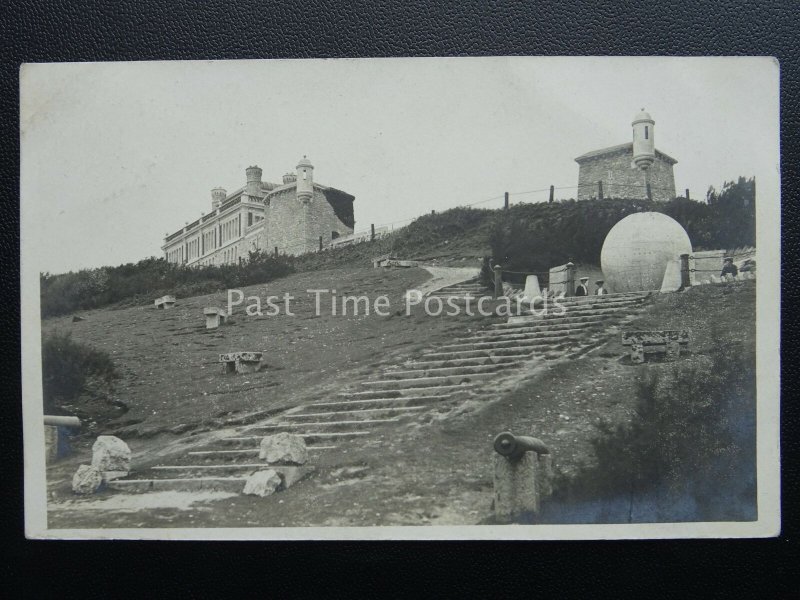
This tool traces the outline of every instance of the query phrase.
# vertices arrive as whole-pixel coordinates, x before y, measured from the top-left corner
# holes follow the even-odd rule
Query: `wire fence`
[[[675,189],[649,185],[639,185],[599,181],[591,184],[581,184],[574,186],[552,186],[516,192],[510,192],[465,204],[460,204],[451,208],[480,206],[494,201],[504,201],[500,208],[508,208],[512,203],[511,199],[534,194],[547,193],[547,198],[536,202],[529,202],[518,200],[512,204],[527,204],[561,201],[563,197],[556,198],[555,192],[576,191],[591,189],[597,191],[598,195],[585,197],[610,197],[602,191],[604,185],[609,192],[621,188],[640,191],[644,197],[650,197],[653,190],[675,193]],[[391,235],[424,215],[371,225],[370,229],[362,230],[330,241],[322,240],[322,242],[301,241],[287,245],[283,244],[279,246],[279,253],[296,255],[334,249],[377,240]],[[194,264],[205,263],[224,248],[219,248],[193,261]],[[525,272],[507,271],[517,275],[526,275],[549,276],[549,272]],[[262,252],[275,254],[275,246],[271,248],[260,248]],[[177,232],[164,240],[168,242],[181,232]],[[239,255],[239,262],[247,257]],[[690,190],[686,189],[687,198]],[[243,249],[244,254],[250,249]]]

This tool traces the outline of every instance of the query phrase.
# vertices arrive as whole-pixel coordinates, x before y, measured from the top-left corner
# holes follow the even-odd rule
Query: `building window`
[[[247,223],[248,227],[252,226],[253,224],[253,214],[252,212],[248,212],[248,219]]]
[[[649,126],[645,126],[645,139],[649,139]]]

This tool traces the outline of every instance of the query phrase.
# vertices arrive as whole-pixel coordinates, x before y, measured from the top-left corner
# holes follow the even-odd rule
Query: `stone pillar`
[[[533,452],[525,452],[519,456],[509,457],[495,454],[494,465],[494,510],[496,518],[503,523],[522,517],[536,515],[540,510],[542,498],[552,493],[552,455]]]
[[[574,296],[575,290],[575,284],[576,266],[572,262],[568,262],[565,266],[565,296],[570,297]]]
[[[493,298],[496,299],[503,295],[502,276],[502,266],[498,264],[493,267],[494,277],[494,293]]]

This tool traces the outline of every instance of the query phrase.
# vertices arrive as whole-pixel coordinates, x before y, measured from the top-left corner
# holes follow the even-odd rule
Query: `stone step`
[[[424,359],[441,360],[445,361],[476,358],[486,358],[509,357],[519,356],[530,357],[535,349],[534,347],[522,348],[512,348],[465,350],[439,351],[430,353],[423,355],[420,360]]]
[[[635,299],[643,299],[649,297],[655,292],[650,291],[642,291],[638,292],[629,292],[608,294],[601,296],[586,296],[580,297],[572,296],[559,299],[559,302],[564,303],[575,303],[577,304],[591,302],[611,302],[619,300]]]
[[[555,340],[573,335],[585,335],[608,327],[611,323],[607,321],[603,322],[598,322],[591,325],[583,326],[580,324],[575,324],[567,328],[556,331],[548,331],[518,332],[514,330],[510,330],[498,331],[496,335],[490,336],[482,336],[456,339],[456,342],[477,342],[502,341],[523,341],[546,340]]]
[[[492,324],[490,329],[478,331],[474,335],[482,337],[492,337],[500,333],[510,332],[517,333],[522,333],[542,331],[560,331],[567,330],[573,327],[600,325],[605,323],[606,319],[578,320],[573,321],[567,318],[565,320],[557,322],[549,321],[539,323],[535,322],[515,323],[511,324],[507,323],[502,323]]]
[[[446,385],[458,385],[466,383],[472,383],[493,377],[491,373],[477,373],[466,375],[457,375],[422,377],[407,379],[367,381],[361,384],[372,389],[387,390],[408,388],[415,389],[424,389],[437,386]]]
[[[367,419],[374,417],[391,416],[400,416],[424,410],[428,407],[422,406],[386,406],[381,408],[362,408],[346,410],[315,412],[302,412],[284,415],[284,418],[293,420],[291,422],[301,422],[306,420],[336,418],[340,418],[345,415],[349,418],[356,418],[363,417]]]
[[[424,407],[447,400],[451,397],[447,395],[433,395],[408,398],[403,397],[362,399],[314,403],[307,406],[312,407],[346,411],[351,409],[360,407],[369,408],[379,408],[383,406],[394,406],[398,407],[420,405]]]
[[[147,473],[149,479],[157,480],[177,478],[178,476],[199,478],[228,476],[232,475],[242,477],[257,471],[271,469],[276,471],[283,479],[287,477],[297,481],[298,471],[310,472],[311,466],[298,466],[278,465],[262,462],[251,462],[236,464],[218,464],[212,465],[194,464],[162,465],[150,467]]]
[[[493,373],[508,368],[516,367],[520,364],[512,361],[500,364],[480,365],[472,365],[445,367],[437,367],[400,371],[388,371],[384,373],[384,377],[388,379],[401,379],[437,376],[464,375],[471,375],[481,373]]]
[[[464,342],[456,344],[450,344],[440,347],[440,350],[447,352],[466,350],[488,350],[511,349],[519,351],[526,349],[533,350],[574,340],[579,339],[579,335],[571,334],[567,336],[559,336],[555,338],[536,339],[520,341],[516,340],[484,341],[474,342]]]
[[[412,388],[381,390],[368,390],[360,392],[343,392],[336,395],[340,398],[349,398],[355,400],[389,398],[401,398],[410,399],[422,397],[448,395],[461,389],[461,385],[432,385]]]
[[[643,299],[635,300],[619,300],[612,302],[589,302],[549,303],[546,309],[542,306],[536,306],[532,309],[524,303],[521,306],[522,310],[520,314],[525,315],[548,316],[546,315],[561,316],[572,314],[579,314],[584,311],[615,308],[620,309],[643,305],[647,302]]]
[[[242,460],[246,462],[252,462],[254,458],[258,456],[259,452],[259,448],[246,448],[248,449],[191,451],[186,454],[188,461],[199,461],[198,464],[203,464],[215,462],[222,463],[230,463]],[[316,453],[335,449],[339,446],[331,445],[318,445],[316,446],[308,446],[307,451]]]
[[[498,365],[507,364],[517,362],[528,358],[528,354],[512,354],[507,356],[481,356],[469,358],[460,358],[447,360],[433,358],[429,360],[424,356],[417,360],[407,364],[407,366],[418,368],[459,367],[459,366]]]
[[[323,429],[327,432],[331,430],[345,430],[356,427],[365,428],[363,427],[382,426],[391,423],[398,423],[399,417],[394,418],[380,419],[354,419],[300,422],[283,422],[254,426],[247,431],[252,432],[263,432],[267,433],[283,431],[296,432],[300,435],[304,435],[308,434],[308,429]]]
[[[141,493],[155,491],[193,491],[208,490],[238,493],[242,492],[246,481],[246,477],[189,477],[185,478],[166,478],[120,479],[107,482],[109,489],[131,493]]]
[[[514,340],[550,340],[573,334],[581,334],[605,326],[606,320],[592,324],[585,324],[579,323],[573,324],[568,327],[553,331],[546,329],[542,329],[530,332],[522,332],[512,329],[494,331],[494,335],[471,336],[456,338],[452,341],[455,343],[471,343],[475,342],[480,343],[493,341]]]
[[[625,316],[633,314],[638,314],[643,308],[635,307],[637,308],[593,310],[578,314],[571,311],[567,316],[547,315],[543,316],[525,315],[513,316],[508,318],[507,325],[512,326],[521,324],[542,323],[560,323],[567,319],[572,319],[576,322],[595,320],[599,318],[605,319],[617,316]]]
[[[365,436],[372,435],[373,432],[367,431],[343,431],[333,432],[328,431],[324,432],[293,432],[303,437],[308,445],[309,441],[324,440],[341,440],[357,438]],[[234,436],[221,439],[216,443],[226,446],[247,447],[251,448],[260,446],[261,441],[266,434],[262,433],[261,435],[248,435]]]

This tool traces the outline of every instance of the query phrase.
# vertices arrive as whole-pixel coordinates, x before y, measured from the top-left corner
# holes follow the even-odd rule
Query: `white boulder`
[[[92,447],[92,466],[96,468],[101,472],[128,473],[130,470],[131,452],[127,444],[120,439],[114,436],[99,436]]]
[[[255,472],[248,477],[244,485],[243,493],[247,495],[254,495],[264,497],[273,494],[281,486],[281,479],[278,473],[272,469]]]
[[[103,478],[101,472],[96,467],[87,465],[80,465],[73,477],[72,484],[72,489],[74,493],[84,495],[92,494],[96,492],[102,483]]]
[[[273,435],[264,437],[261,442],[260,449],[259,458],[269,463],[288,463],[300,465],[305,464],[308,458],[306,445],[303,437],[298,435],[283,432]]]

